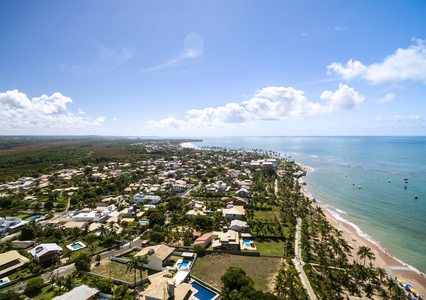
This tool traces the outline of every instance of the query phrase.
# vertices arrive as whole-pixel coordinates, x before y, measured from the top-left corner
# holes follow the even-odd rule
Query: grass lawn
[[[58,296],[62,295],[67,292],[63,289],[60,293],[58,287],[55,287],[51,285],[47,285],[42,288],[41,293],[36,296],[35,296],[31,299],[38,300],[42,300],[40,299],[48,300],[52,299]]]
[[[254,212],[254,219],[274,219],[275,215],[273,211],[263,211],[257,210],[255,211]]]
[[[252,277],[255,284],[255,288],[267,292],[267,291],[272,292],[273,288],[273,282],[280,266],[281,258],[240,256],[227,254],[216,254],[216,253],[197,258],[194,266],[191,271],[191,274],[200,279],[205,281],[218,289],[221,289],[221,283],[220,278],[229,266],[236,266],[245,270],[248,276]]]
[[[267,239],[263,240],[256,240],[254,241],[258,252],[262,254],[276,254],[283,255],[284,243],[282,240],[276,240]]]
[[[127,268],[126,264],[124,264],[112,261],[104,261],[98,266],[91,268],[91,272],[108,277],[111,275],[111,278],[119,279],[125,281],[130,282],[130,283],[134,282],[134,271],[126,272]],[[156,272],[154,271],[143,270],[143,278],[145,278],[149,275],[151,275]],[[140,271],[136,269],[136,281],[140,280]]]

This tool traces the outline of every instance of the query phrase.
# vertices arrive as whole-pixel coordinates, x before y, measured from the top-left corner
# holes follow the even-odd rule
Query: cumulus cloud
[[[357,107],[364,101],[365,97],[358,94],[354,89],[340,83],[339,88],[336,92],[329,91],[325,91],[320,95],[321,99],[327,100],[327,108],[331,111],[336,111],[349,110]]]
[[[91,118],[78,116],[68,111],[67,104],[72,103],[72,99],[59,93],[55,93],[50,96],[44,95],[39,97],[35,97],[30,100],[27,95],[16,90],[0,93],[0,128],[80,128],[92,126],[99,126],[104,122],[105,118],[101,117],[95,120]],[[77,114],[85,113],[79,109]]]
[[[387,95],[382,98],[376,99],[376,102],[380,104],[393,101],[395,97],[395,94],[393,93],[388,93]]]
[[[348,80],[355,77],[359,77],[367,80],[374,84],[390,83],[408,80],[422,82],[426,85],[426,49],[424,40],[417,39],[413,39],[414,43],[406,49],[397,49],[394,54],[387,56],[382,62],[372,64],[367,66],[358,61],[349,60],[346,65],[334,62],[327,67],[329,74],[335,73]]]
[[[273,121],[292,118],[301,118],[343,110],[356,108],[365,98],[359,95],[353,88],[340,84],[339,88],[336,92],[328,91],[322,92],[321,99],[326,100],[326,104],[316,103],[308,101],[302,90],[297,90],[291,87],[269,87],[259,90],[255,93],[254,97],[241,103],[229,103],[223,106],[200,109],[188,110],[185,115],[185,119],[168,118],[158,121],[153,120],[146,122],[145,129],[179,129],[202,128],[216,127],[231,128],[242,126],[258,121]]]

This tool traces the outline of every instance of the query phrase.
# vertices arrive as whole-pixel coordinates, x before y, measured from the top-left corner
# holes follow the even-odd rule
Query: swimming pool
[[[148,225],[149,223],[149,221],[140,221],[140,224],[143,225]]]
[[[192,287],[199,291],[194,295],[194,296],[201,300],[209,300],[213,299],[216,295],[216,293],[214,293],[208,289],[201,285],[195,282],[193,282],[192,285]]]
[[[245,239],[244,239],[242,243],[242,245],[249,246],[251,245],[251,240]]]
[[[82,248],[85,248],[86,246],[85,244],[80,241],[79,241],[77,242],[76,242],[72,244],[67,245],[66,247],[71,250],[73,251],[78,250]]]
[[[35,220],[40,219],[43,217],[41,216],[34,216],[28,219],[29,220]]]
[[[182,267],[187,267],[189,265],[190,261],[187,261],[185,260],[179,263],[177,263],[178,270],[179,269]]]
[[[80,243],[73,243],[75,244],[71,244],[71,247],[75,250],[79,249],[83,247]]]

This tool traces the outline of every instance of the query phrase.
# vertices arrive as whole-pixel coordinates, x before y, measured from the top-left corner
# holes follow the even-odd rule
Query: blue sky
[[[426,135],[426,1],[248,1],[157,1],[0,1],[0,40],[0,134],[8,135],[45,134],[83,134],[145,136],[211,136],[266,135]]]

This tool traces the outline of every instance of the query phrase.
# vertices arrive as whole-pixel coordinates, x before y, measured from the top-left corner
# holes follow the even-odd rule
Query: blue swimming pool
[[[140,224],[143,225],[148,225],[149,223],[149,221],[140,221]]]
[[[192,285],[192,287],[198,290],[198,291],[194,296],[201,300],[209,300],[213,299],[216,295],[216,294],[206,288],[195,282],[193,282]]]
[[[245,239],[244,239],[242,243],[242,245],[249,246],[251,245],[251,240]]]
[[[34,216],[28,219],[29,220],[36,220],[42,218],[42,216]]]
[[[182,267],[187,267],[189,265],[190,261],[185,261],[185,260],[180,263],[177,263],[178,270],[179,269]]]

